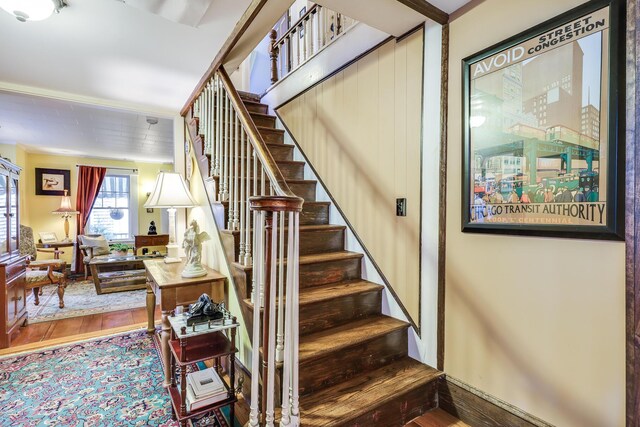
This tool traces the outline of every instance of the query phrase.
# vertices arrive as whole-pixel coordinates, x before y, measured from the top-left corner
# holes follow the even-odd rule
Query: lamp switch
[[[396,216],[402,216],[402,217],[406,216],[406,198],[397,198],[396,201]]]

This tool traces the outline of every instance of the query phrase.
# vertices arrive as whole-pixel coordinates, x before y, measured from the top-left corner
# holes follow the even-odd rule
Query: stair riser
[[[276,121],[276,117],[274,116],[273,116],[251,115],[252,118],[257,127],[258,126],[270,128],[275,128]]]
[[[288,185],[291,191],[297,196],[302,198],[306,201],[315,201],[316,193],[316,182],[294,183],[290,183],[289,181]]]
[[[381,291],[372,291],[343,296],[343,297],[300,306],[300,318],[299,329],[300,335],[308,334],[333,327],[345,324],[351,321],[381,313],[380,312],[382,298]]]
[[[281,164],[277,164],[284,178],[288,180],[300,180],[304,179],[304,164],[300,163],[283,163]]]
[[[305,264],[300,265],[300,288],[332,283],[336,283],[342,281],[357,279],[361,278],[361,258],[351,258],[334,261]]]
[[[300,180],[304,179],[304,163],[293,163],[283,162],[277,164],[284,178],[290,180]],[[235,163],[237,160],[237,166],[240,174],[243,169],[245,177],[247,173],[247,166],[246,153],[242,152],[242,157],[240,157],[240,150],[237,156],[226,156],[223,158],[230,158],[231,167],[235,167]],[[249,161],[249,166],[248,175],[253,178],[254,174],[253,161]],[[260,173],[258,169],[257,173]]]
[[[300,215],[300,225],[324,225],[329,224],[329,205],[305,203],[302,211]],[[225,216],[225,224],[228,222],[229,218],[228,204],[224,202]]]
[[[299,271],[300,289],[304,288],[350,280],[359,279],[361,274],[361,258],[353,258],[334,261],[303,264],[299,265]],[[234,274],[237,286],[243,286],[245,295],[251,295],[252,289],[252,269],[245,272],[238,272],[238,277]],[[228,254],[232,251],[228,242],[225,246]],[[276,272],[276,280],[279,281],[279,272]],[[232,241],[232,238],[224,240],[227,242]],[[284,271],[286,279],[286,265]],[[228,235],[224,232],[223,235]]]
[[[402,328],[380,337],[375,338],[364,343],[357,343],[329,354],[325,357],[310,361],[301,362],[299,368],[299,375],[300,395],[303,396],[343,381],[355,375],[381,367],[407,354],[408,341],[406,328]],[[327,365],[330,360],[330,367]]]
[[[433,381],[429,383],[406,392],[399,390],[396,391],[396,398],[352,420],[341,420],[326,426],[337,427],[369,427],[374,426],[397,427],[402,427],[417,417],[437,407],[437,381]]]
[[[293,151],[294,147],[290,145],[286,145],[282,144],[281,146],[272,145],[268,146],[268,148],[274,160],[293,160]]]
[[[263,104],[245,103],[245,108],[246,106],[248,113],[253,113],[268,114],[268,105]],[[214,106],[214,112],[218,111],[217,110],[217,106]],[[226,111],[224,107],[223,106],[222,112]]]
[[[314,254],[330,252],[343,250],[344,246],[344,229],[331,229],[333,230],[311,231],[300,230],[300,247],[299,251],[300,255]],[[235,253],[239,253],[240,236],[238,232],[234,234],[235,244]],[[285,231],[285,253],[288,249],[288,236],[286,228]],[[253,240],[253,231],[250,237]],[[225,220],[228,221],[228,213]]]
[[[268,105],[263,104],[245,103],[245,106],[250,113],[252,112],[264,114],[268,114]]]
[[[263,128],[259,128],[259,131],[265,143],[278,144],[284,144],[284,136],[283,132],[275,130]]]
[[[256,126],[270,128],[275,128],[276,118],[275,116],[267,116],[256,114],[250,114]],[[235,121],[233,118],[230,122],[227,118],[224,117],[221,119],[223,124],[227,125],[230,123],[232,127],[232,131],[234,131]],[[214,124],[218,125],[217,124],[217,116],[214,116]],[[239,126],[240,122],[238,121]]]

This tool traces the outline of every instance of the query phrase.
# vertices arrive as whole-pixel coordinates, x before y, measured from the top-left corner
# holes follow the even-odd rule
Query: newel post
[[[270,37],[269,54],[271,61],[271,83],[273,84],[278,81],[278,73],[277,60],[279,53],[279,48],[276,44],[277,36],[277,32],[274,28],[270,33]]]

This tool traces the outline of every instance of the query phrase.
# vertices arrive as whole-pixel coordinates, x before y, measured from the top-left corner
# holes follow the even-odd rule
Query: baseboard
[[[475,427],[553,427],[552,425],[508,403],[501,400],[448,375],[441,378],[438,388],[438,401],[439,407],[469,425]]]

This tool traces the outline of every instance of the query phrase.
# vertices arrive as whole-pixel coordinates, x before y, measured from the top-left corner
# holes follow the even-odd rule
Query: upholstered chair
[[[52,253],[52,250],[40,249],[36,249],[32,228],[26,226],[20,225],[20,255],[28,255],[26,274],[26,289],[33,289],[34,301],[34,305],[39,305],[39,297],[41,288],[48,285],[56,285],[59,301],[59,307],[64,309],[64,293],[67,281],[66,262],[58,259],[40,260],[36,259],[39,252]]]
[[[89,269],[89,264],[92,259],[99,257],[108,257],[110,254],[110,248],[105,236],[98,234],[91,234],[87,235],[78,235],[78,247],[81,251],[83,256],[84,272],[85,281],[88,277]]]

